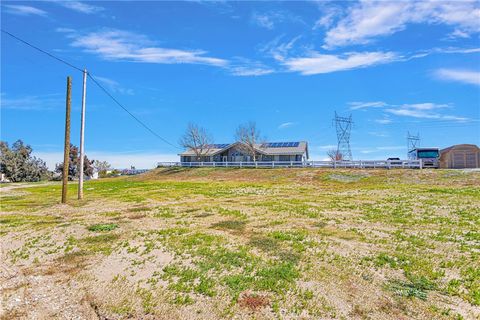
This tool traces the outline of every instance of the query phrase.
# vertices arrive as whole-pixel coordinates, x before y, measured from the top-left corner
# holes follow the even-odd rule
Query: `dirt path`
[[[39,187],[57,184],[57,182],[52,182],[32,183],[26,183],[21,182],[17,183],[9,183],[9,184],[5,186],[0,188],[0,194],[8,193],[9,192],[16,189],[23,188]]]

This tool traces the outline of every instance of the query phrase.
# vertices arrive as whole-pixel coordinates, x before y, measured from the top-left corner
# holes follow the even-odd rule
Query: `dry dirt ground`
[[[85,200],[75,200],[76,186],[70,184],[68,205],[59,204],[61,188],[58,183],[1,185],[0,190],[0,318],[5,319],[339,319],[480,319],[480,172],[454,170],[348,170],[300,169],[157,169],[141,176],[88,181],[85,186]]]

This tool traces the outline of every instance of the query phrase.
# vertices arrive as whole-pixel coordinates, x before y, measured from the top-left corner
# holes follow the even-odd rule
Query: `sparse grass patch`
[[[369,176],[365,174],[344,173],[334,173],[326,175],[325,179],[333,181],[346,183],[357,182]]]
[[[95,236],[91,236],[79,239],[79,247],[84,250],[88,252],[97,253],[101,253],[107,255],[111,254],[113,250],[117,240],[119,239],[119,234],[114,234],[108,233],[110,234],[103,234]]]
[[[275,231],[271,233],[270,232],[270,236],[275,239],[283,241],[301,241],[305,240],[306,236],[306,232],[300,231]]]
[[[158,209],[157,207],[155,214],[154,212],[154,217],[159,218],[174,218],[175,216],[173,209],[169,207],[159,207]]]
[[[260,235],[256,235],[250,239],[249,244],[250,245],[261,250],[265,252],[274,252],[280,249],[280,246],[277,239],[269,237],[262,236]]]
[[[233,220],[226,220],[228,221],[223,221],[212,224],[212,228],[224,230],[242,231],[245,229],[246,223],[245,221]]]
[[[230,216],[235,217],[241,219],[245,219],[248,217],[239,210],[228,209],[220,207],[216,208],[216,209],[219,214],[225,216]]]
[[[285,291],[290,289],[294,285],[294,281],[298,278],[299,274],[298,270],[293,263],[289,262],[273,262],[269,265],[258,270],[256,274],[256,278],[255,287],[262,290],[273,292],[280,294],[285,293]]]
[[[393,280],[386,284],[386,288],[391,291],[396,295],[406,297],[414,297],[423,300],[427,300],[427,294],[426,290],[423,286],[408,282],[401,281],[397,280]]]
[[[80,202],[75,200],[75,184],[69,190],[69,205],[59,205],[60,184],[19,189],[1,196],[0,237],[8,248],[6,265],[13,269],[27,266],[30,274],[53,275],[60,280],[73,279],[88,290],[99,291],[94,307],[100,316],[119,318],[193,317],[218,319],[239,317],[327,319],[372,318],[393,320],[402,318],[455,319],[459,308],[466,319],[474,319],[480,305],[480,173],[436,170],[260,169],[200,169],[171,168],[154,170],[143,176],[86,181],[86,198]],[[111,262],[115,263],[115,268],[108,270]]]
[[[57,225],[63,222],[60,217],[41,215],[34,215],[12,214],[7,215],[0,215],[0,225],[3,229],[7,230],[28,228],[38,229],[45,228]]]
[[[144,206],[141,206],[137,207],[133,207],[128,209],[127,211],[130,212],[144,212],[152,210],[152,208],[150,207]]]
[[[111,231],[117,228],[118,228],[118,224],[115,224],[112,223],[108,224],[98,224],[92,225],[87,228],[89,231],[96,232],[104,232]]]

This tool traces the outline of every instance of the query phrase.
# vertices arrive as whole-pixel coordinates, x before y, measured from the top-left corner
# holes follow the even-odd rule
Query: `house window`
[[[280,155],[279,160],[282,161],[290,161],[290,156],[288,155]]]

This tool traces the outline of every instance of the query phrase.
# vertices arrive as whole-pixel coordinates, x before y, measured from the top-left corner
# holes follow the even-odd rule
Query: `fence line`
[[[158,162],[156,167],[221,167],[244,168],[296,168],[380,168],[391,169],[395,168],[412,169],[422,169],[423,167],[422,160],[356,160],[354,161],[284,161],[236,162]]]

